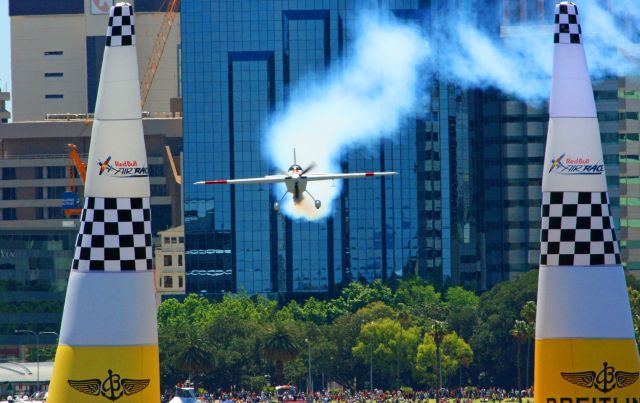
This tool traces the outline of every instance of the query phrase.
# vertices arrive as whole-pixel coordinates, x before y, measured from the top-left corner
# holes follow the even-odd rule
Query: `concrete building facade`
[[[4,346],[27,341],[28,336],[16,336],[11,333],[21,325],[38,331],[58,331],[63,308],[65,291],[74,251],[79,222],[78,216],[64,216],[62,206],[62,196],[69,186],[69,172],[73,167],[66,144],[74,143],[82,159],[86,161],[93,121],[83,119],[74,120],[8,123],[0,125],[0,283],[2,311],[0,315],[0,355]],[[154,242],[158,243],[157,232],[181,225],[181,187],[176,183],[165,146],[179,153],[182,145],[182,118],[151,118],[143,120],[151,189],[152,230]],[[82,205],[83,183],[76,174],[74,181]]]
[[[163,297],[168,296],[185,294],[185,286],[184,229],[183,225],[158,232],[158,245],[155,249],[155,258],[156,290],[157,302],[160,303]]]
[[[35,0],[11,0],[8,5],[11,24],[13,122],[44,120],[47,114],[79,113],[92,113],[96,98],[104,48],[109,6],[112,0],[72,0],[61,2],[46,2]],[[171,112],[170,99],[179,97],[180,16],[178,14],[170,34],[144,109],[153,113]],[[161,0],[138,0],[133,2],[135,9],[136,37],[140,74],[142,78],[161,23],[164,17]]]

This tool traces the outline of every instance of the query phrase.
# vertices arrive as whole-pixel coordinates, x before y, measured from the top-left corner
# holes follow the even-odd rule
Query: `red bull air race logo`
[[[98,161],[99,169],[99,175],[103,175],[120,178],[125,178],[148,177],[148,167],[142,166],[137,160],[114,160],[110,155],[103,161]]]
[[[600,175],[604,173],[604,165],[601,161],[593,162],[590,158],[578,157],[575,158],[567,157],[565,153],[551,160],[551,165],[548,173],[551,173],[563,175]]]

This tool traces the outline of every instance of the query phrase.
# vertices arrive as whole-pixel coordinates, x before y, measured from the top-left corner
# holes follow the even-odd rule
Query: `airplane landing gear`
[[[279,201],[273,203],[273,207],[274,211],[279,212],[280,210],[280,204],[284,198],[288,193],[289,192],[285,192],[281,198],[280,197]]]
[[[321,205],[321,201],[314,198],[312,194],[307,191],[305,191],[311,198],[314,202],[315,207],[316,209],[320,209]]]

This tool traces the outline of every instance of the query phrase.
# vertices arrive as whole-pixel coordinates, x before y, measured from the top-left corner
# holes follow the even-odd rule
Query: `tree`
[[[351,282],[342,292],[341,296],[333,300],[334,307],[327,309],[345,312],[355,312],[359,309],[373,302],[381,302],[389,306],[393,299],[393,291],[387,286],[379,280],[375,280],[369,285],[358,282]]]
[[[509,330],[510,335],[514,337],[516,341],[517,345],[517,356],[516,360],[517,370],[517,387],[520,391],[522,387],[521,382],[521,345],[526,341],[529,336],[529,325],[525,321],[521,320],[515,320],[513,328]]]
[[[177,359],[178,364],[182,370],[186,372],[187,378],[191,380],[196,373],[200,373],[211,367],[211,356],[210,345],[204,336],[193,329],[184,333],[181,342],[182,351],[178,354]]]
[[[478,377],[480,371],[484,372],[482,380],[478,378],[479,386],[504,385],[514,385],[516,381],[515,355],[517,347],[509,333],[516,319],[520,319],[520,310],[525,303],[530,300],[535,300],[537,292],[537,284],[538,270],[533,270],[516,277],[510,281],[500,283],[481,295],[477,313],[477,323],[469,342],[474,352],[474,363],[475,373]]]
[[[635,337],[639,347],[640,347],[640,292],[636,289],[629,287],[628,292],[631,309],[632,318],[635,332]]]
[[[445,377],[449,377],[463,367],[468,368],[471,364],[473,360],[473,352],[468,344],[454,332],[444,335],[442,343],[441,367]],[[430,334],[426,334],[422,342],[418,347],[417,351],[416,366],[416,374],[421,383],[429,385],[434,385],[438,383],[438,378],[436,374],[438,370],[438,360],[437,349],[434,337]]]
[[[300,351],[300,346],[294,334],[293,328],[290,323],[282,322],[275,322],[273,326],[265,333],[263,341],[263,354],[264,358],[274,362],[276,366],[276,374],[275,381],[278,383],[284,383],[284,363],[295,360]]]
[[[432,284],[425,284],[424,280],[417,278],[412,278],[400,282],[394,298],[395,306],[402,304],[411,315],[411,318],[414,325],[425,328],[429,327],[434,320],[446,320],[446,307],[441,298],[441,294],[437,292]]]
[[[479,297],[473,292],[460,287],[450,287],[445,294],[447,315],[446,320],[451,330],[456,332],[461,337],[466,340],[470,338],[477,323],[477,317],[479,302]]]
[[[442,363],[441,346],[445,336],[448,332],[447,323],[442,321],[435,321],[431,326],[428,333],[432,336],[436,347],[436,351],[438,366],[438,394],[442,388]]]
[[[393,373],[398,362],[407,363],[411,369],[415,364],[415,360],[419,336],[418,328],[412,327],[402,330],[399,322],[388,317],[374,322],[363,324],[356,345],[352,348],[353,356],[365,363],[369,363],[372,357],[377,365],[375,371],[381,380],[376,386],[389,387],[394,378]]]
[[[520,312],[521,316],[526,322],[528,326],[527,343],[526,371],[525,382],[525,388],[528,388],[530,385],[529,378],[530,380],[529,372],[530,374],[530,364],[531,342],[535,338],[536,316],[536,311],[537,309],[535,301],[527,301],[523,307]]]

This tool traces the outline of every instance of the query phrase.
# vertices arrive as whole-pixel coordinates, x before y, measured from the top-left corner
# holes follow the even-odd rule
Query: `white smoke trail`
[[[291,98],[287,108],[277,115],[267,131],[268,157],[276,167],[287,167],[291,162],[291,149],[296,147],[299,164],[304,167],[312,161],[317,163],[316,173],[340,171],[339,162],[348,150],[355,147],[371,147],[377,145],[380,138],[394,136],[402,120],[415,112],[425,94],[418,93],[435,75],[465,88],[495,88],[529,103],[540,103],[549,97],[553,47],[553,21],[507,27],[501,37],[489,32],[490,26],[470,23],[479,19],[460,14],[460,7],[448,11],[440,9],[438,19],[447,23],[433,29],[428,38],[416,27],[393,19],[369,15],[361,19],[353,47],[339,69],[334,68],[326,78],[312,88],[298,89]],[[594,78],[640,74],[640,46],[631,39],[637,38],[640,24],[640,9],[635,6],[636,0],[617,0],[606,5],[599,0],[584,0],[578,2],[585,46],[591,74]],[[314,182],[309,185],[310,192],[323,202],[323,209],[312,215],[307,208],[296,209],[289,197],[284,199],[283,211],[289,216],[314,220],[327,217],[340,190],[339,182]],[[501,10],[485,10],[481,14],[496,15]],[[286,191],[283,186],[276,189],[277,198]]]
[[[303,168],[313,161],[317,164],[314,173],[340,172],[340,159],[350,147],[373,145],[381,137],[394,135],[403,119],[414,111],[418,97],[419,71],[426,61],[429,54],[428,42],[420,33],[417,27],[400,24],[394,20],[368,15],[359,21],[359,35],[350,51],[351,57],[343,63],[343,67],[330,72],[329,77],[314,88],[306,88],[293,94],[286,110],[275,119],[268,131],[268,155],[276,167],[286,167],[291,164],[291,148],[295,148],[298,162]],[[323,206],[317,214],[309,214],[308,209],[296,208],[288,196],[283,201],[283,212],[294,218],[320,219],[330,214],[333,202],[340,192],[340,184],[327,181],[311,182],[307,188],[313,196],[322,201]],[[278,198],[285,190],[284,184],[275,191]]]
[[[442,61],[440,71],[442,76],[465,87],[484,88],[493,87],[527,102],[536,103],[546,100],[549,96],[553,49],[552,42],[554,21],[547,21],[503,27],[502,37],[487,32],[488,26],[474,26],[469,23],[475,19],[465,15],[450,15],[445,19],[453,22],[431,37]],[[595,79],[619,75],[639,74],[640,47],[631,41],[630,37],[637,33],[640,14],[637,7],[631,7],[632,0],[610,2],[616,7],[604,8],[600,0],[586,0],[578,2],[580,22],[582,26],[583,38],[591,75]]]

